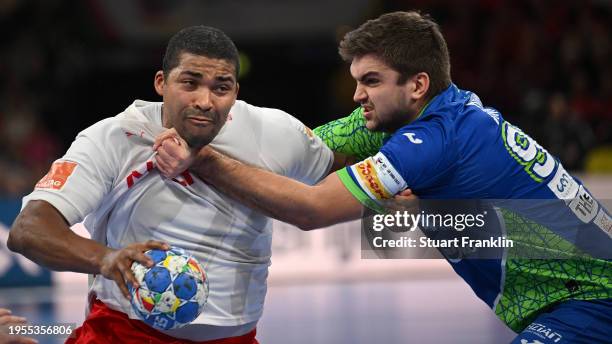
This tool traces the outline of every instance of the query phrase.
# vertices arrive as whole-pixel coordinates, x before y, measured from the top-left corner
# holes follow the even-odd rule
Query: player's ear
[[[416,74],[411,78],[413,83],[414,87],[411,93],[411,97],[416,100],[420,99],[424,99],[430,85],[430,79],[428,74],[424,72],[421,72]]]
[[[164,78],[164,74],[162,70],[156,72],[154,79],[154,87],[158,95],[163,96],[164,90],[165,79]]]

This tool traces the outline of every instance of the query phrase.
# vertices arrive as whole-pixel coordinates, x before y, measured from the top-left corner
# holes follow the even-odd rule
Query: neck
[[[170,128],[169,124],[166,122],[167,116],[165,114],[165,108],[162,103],[161,112],[161,122],[163,127],[166,128]]]
[[[425,98],[423,98],[418,100],[415,104],[415,114],[411,121],[411,122],[416,120],[417,119],[423,114],[429,104],[431,99]]]

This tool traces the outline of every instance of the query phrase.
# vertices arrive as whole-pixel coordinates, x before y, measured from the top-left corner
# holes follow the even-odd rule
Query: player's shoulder
[[[120,120],[116,117],[107,117],[98,121],[86,128],[82,130],[77,134],[77,138],[87,138],[95,140],[101,140],[113,136],[114,133],[119,130],[120,126]]]
[[[118,114],[104,118],[84,129],[76,137],[86,137],[103,143],[115,140],[120,137],[123,138],[135,135],[143,136],[143,132],[155,136],[161,126],[161,118],[158,123],[154,123],[151,117],[153,112],[161,112],[161,103],[156,103],[136,100],[124,110]]]
[[[421,118],[409,124],[404,126],[395,132],[387,142],[386,145],[396,146],[400,148],[407,146],[420,146],[422,147],[435,145],[436,146],[445,145],[452,141],[453,131],[448,121],[444,116],[436,114],[430,114],[425,118]]]
[[[273,133],[275,137],[280,137],[285,134],[284,138],[289,140],[295,138],[294,133],[303,133],[312,136],[312,131],[294,116],[282,110],[274,108],[256,106],[240,100],[237,100],[230,112],[233,120],[250,122],[253,127],[261,127],[266,132]]]
[[[230,112],[232,119],[237,118],[241,116],[249,120],[263,122],[263,123],[280,122],[284,124],[288,123],[293,120],[297,120],[295,117],[284,111],[279,109],[266,107],[256,106],[241,100],[236,100],[236,101]]]
[[[455,119],[456,122],[463,127],[473,128],[480,130],[488,128],[499,128],[499,127],[503,121],[503,117],[499,111],[492,107],[484,106],[477,94],[467,91],[462,91],[465,93],[464,97],[464,101],[462,105],[458,110],[458,115]]]

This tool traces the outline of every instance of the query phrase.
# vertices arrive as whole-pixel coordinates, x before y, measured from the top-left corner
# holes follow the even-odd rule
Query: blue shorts
[[[540,314],[533,323],[532,323],[511,342],[511,344],[551,344],[574,343],[612,343],[612,299],[606,299],[604,300],[591,300],[587,301],[573,300],[563,302],[546,313]]]

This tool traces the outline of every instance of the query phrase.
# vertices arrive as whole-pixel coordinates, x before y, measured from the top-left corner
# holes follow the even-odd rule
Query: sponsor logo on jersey
[[[525,330],[525,332],[530,332],[534,334],[543,339],[549,340],[556,343],[562,340],[562,335],[555,331],[551,328],[543,324],[538,323],[534,322],[528,326]],[[538,341],[539,340],[535,340],[529,343],[536,343],[545,344]],[[522,338],[521,343],[528,343],[526,340]]]
[[[595,225],[596,225],[605,232],[611,237],[612,237],[612,220],[610,216],[605,212],[603,208],[600,208],[599,212],[593,221]]]
[[[409,132],[408,133],[404,133],[403,136],[407,137],[409,140],[410,141],[415,144],[419,144],[423,143],[423,140],[415,136],[415,133]]]
[[[568,204],[571,210],[579,219],[585,223],[589,223],[596,216],[599,206],[597,202],[588,192],[581,184],[577,196]]]
[[[60,190],[65,184],[68,178],[74,171],[78,164],[74,162],[64,161],[60,161],[53,163],[48,173],[36,184],[35,188],[40,189],[49,189]]]
[[[393,196],[386,188],[382,182],[376,170],[374,161],[371,157],[357,164],[352,166],[354,172],[356,172],[357,178],[362,188],[374,199],[387,199]]]
[[[374,164],[375,162],[375,167],[382,182],[390,194],[394,195],[399,192],[407,188],[407,184],[391,163],[384,154],[378,152],[373,158]]]
[[[578,192],[579,186],[573,177],[565,170],[561,164],[559,164],[557,171],[555,175],[551,181],[547,184],[549,189],[560,199],[565,200],[573,200],[576,196]]]
[[[502,124],[502,136],[505,147],[512,157],[519,163],[524,166],[524,169],[532,179],[537,182],[541,182],[552,174],[556,165],[556,161],[548,151],[542,147],[534,140],[518,128],[505,121]]]
[[[187,169],[180,174],[180,175],[175,178],[172,179],[173,181],[178,183],[186,187],[190,185],[194,184],[194,180],[190,173],[189,173]]]
[[[153,161],[149,160],[138,170],[133,171],[125,178],[126,182],[128,188],[130,188],[134,185],[136,180],[137,180],[145,175],[154,168],[154,164]]]

